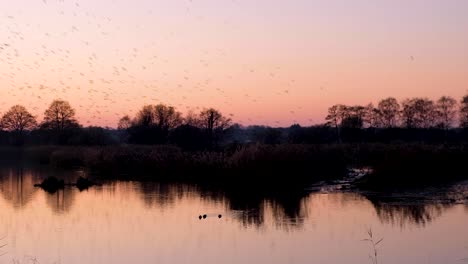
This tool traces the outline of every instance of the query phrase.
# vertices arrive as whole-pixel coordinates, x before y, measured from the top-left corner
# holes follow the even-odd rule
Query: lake
[[[376,247],[378,263],[468,263],[468,183],[459,183],[432,189],[381,195],[351,191],[341,191],[333,186],[310,186],[301,190],[263,194],[234,188],[227,191],[220,188],[182,184],[145,183],[133,182],[108,182],[81,192],[73,187],[51,194],[32,186],[48,176],[53,175],[71,181],[84,173],[79,171],[69,172],[15,165],[1,167],[0,172],[0,243],[0,263],[184,263],[373,263],[369,257],[374,251],[368,239],[368,230],[372,230],[374,242],[384,238]],[[208,214],[206,219],[198,219],[202,214]]]

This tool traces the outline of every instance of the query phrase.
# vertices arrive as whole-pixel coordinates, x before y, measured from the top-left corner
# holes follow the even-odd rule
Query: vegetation
[[[464,127],[467,114],[468,96],[462,99],[459,107],[455,99],[444,96],[434,102],[426,98],[411,98],[400,103],[394,98],[383,99],[377,105],[355,106],[335,105],[329,108],[326,124],[307,127],[296,125],[286,128],[276,128],[261,126],[243,127],[234,123],[217,110],[210,107],[197,113],[189,112],[185,117],[173,107],[161,104],[143,106],[135,117],[125,116],[119,121],[117,129],[94,127],[83,127],[76,121],[74,109],[67,101],[55,100],[45,112],[43,121],[39,122],[22,106],[14,106],[1,118],[0,155],[4,159],[25,159],[61,167],[83,167],[93,172],[116,178],[135,178],[143,180],[176,180],[226,182],[231,183],[249,181],[253,184],[266,182],[271,185],[294,184],[334,179],[345,176],[347,167],[371,167],[373,172],[356,183],[362,188],[397,188],[403,186],[415,186],[468,178],[468,173],[464,161],[468,155],[468,128]],[[9,147],[21,144],[22,148]],[[457,116],[460,124],[457,128]]]
[[[383,238],[379,239],[380,240],[375,240],[373,234],[372,229],[369,229],[367,233],[368,233],[368,238],[362,240],[368,242],[369,242],[372,248],[372,254],[369,254],[369,259],[370,259],[372,264],[378,264],[378,252],[377,247],[383,240]]]
[[[144,146],[129,145],[125,146],[87,147],[33,147],[24,149],[25,154],[23,157],[36,162],[48,163],[54,166],[65,168],[83,167],[100,177],[109,177],[113,179],[175,181],[222,183],[232,183],[259,185],[294,185],[330,179],[343,176],[346,171],[345,159],[340,158],[340,146],[294,145],[253,145],[236,148],[227,148],[222,151],[211,151],[189,152],[173,146]],[[289,175],[286,180],[283,175]]]

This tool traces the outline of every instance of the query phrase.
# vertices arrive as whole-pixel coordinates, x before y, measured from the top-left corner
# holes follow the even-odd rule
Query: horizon
[[[460,26],[468,22],[463,10],[468,10],[468,3],[460,0],[446,1],[407,1],[378,2],[365,0],[342,3],[335,1],[296,1],[285,3],[281,1],[178,1],[141,1],[136,5],[124,0],[87,1],[40,0],[31,1],[21,0],[14,3],[0,3],[0,33],[6,37],[0,44],[0,113],[4,113],[13,105],[22,104],[40,119],[51,101],[57,98],[69,101],[76,110],[78,121],[85,126],[116,127],[119,119],[126,114],[133,116],[143,105],[161,103],[174,106],[182,113],[213,107],[243,126],[256,125],[287,127],[295,123],[306,126],[324,123],[328,107],[335,104],[364,105],[390,96],[400,100],[413,97],[427,97],[434,100],[443,95],[451,96],[458,101],[466,94],[468,86],[465,70],[468,66],[468,29]]]

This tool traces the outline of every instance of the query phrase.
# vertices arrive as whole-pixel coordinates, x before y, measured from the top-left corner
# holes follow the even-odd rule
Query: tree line
[[[297,124],[283,128],[276,128],[265,126],[253,126],[245,127],[234,123],[219,111],[213,108],[204,109],[197,113],[189,111],[185,116],[174,107],[163,104],[145,105],[132,117],[127,115],[121,118],[116,129],[97,127],[82,127],[75,117],[75,111],[66,100],[54,100],[45,111],[41,123],[24,106],[15,105],[0,117],[0,145],[46,145],[50,144],[67,145],[104,145],[125,143],[150,145],[159,144],[173,144],[189,150],[215,149],[221,146],[253,143],[274,144],[290,143],[299,144],[354,142],[468,142],[468,94],[459,101],[444,95],[435,101],[425,98],[410,98],[400,102],[392,97],[381,100],[376,107],[372,104],[350,106],[339,104],[331,106],[326,117],[326,123],[307,127],[303,127]]]
[[[459,126],[463,128],[468,127],[468,94],[458,103],[454,98],[447,96],[442,96],[436,101],[419,97],[406,99],[399,103],[395,98],[391,97],[381,100],[376,107],[371,103],[365,106],[348,106],[340,104],[334,105],[329,108],[326,120],[328,125],[337,129],[342,128],[364,128],[368,127],[379,128],[393,128],[397,127],[410,128],[434,128],[447,129]]]
[[[14,105],[8,111],[4,113],[0,120],[0,144],[9,144],[18,145],[29,144],[90,145],[101,145],[121,143],[142,144],[166,144],[173,143],[188,148],[210,148],[215,146],[221,139],[225,130],[230,126],[232,121],[215,108],[207,108],[196,114],[190,111],[185,117],[173,107],[162,104],[143,106],[133,118],[125,116],[120,119],[117,130],[98,127],[82,127],[77,120],[75,111],[68,101],[61,100],[54,100],[45,111],[42,123],[22,105]]]
[[[185,116],[173,107],[162,104],[156,105],[144,105],[132,119],[128,115],[121,118],[118,124],[118,129],[121,133],[121,141],[134,144],[162,144],[173,143],[188,149],[211,148],[215,147],[223,137],[225,130],[231,126],[231,119],[227,118],[219,111],[213,108],[205,109],[198,113],[190,112]]]

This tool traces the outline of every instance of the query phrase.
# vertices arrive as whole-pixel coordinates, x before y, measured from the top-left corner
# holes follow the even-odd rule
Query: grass
[[[368,233],[368,238],[362,240],[368,242],[369,242],[371,246],[371,250],[372,252],[373,253],[369,254],[369,258],[372,262],[372,264],[378,264],[378,252],[377,247],[383,240],[383,238],[376,240],[374,238],[373,234],[372,229],[369,229],[367,233]]]

